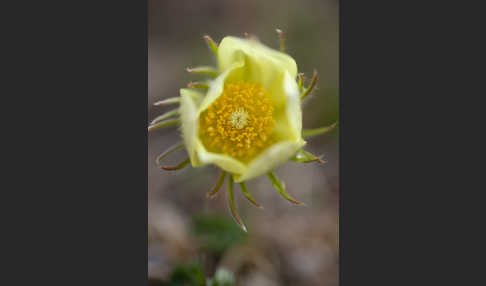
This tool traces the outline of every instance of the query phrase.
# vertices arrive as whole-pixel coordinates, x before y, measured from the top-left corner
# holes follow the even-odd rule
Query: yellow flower
[[[206,96],[198,103],[199,96],[195,95],[195,90],[181,89],[181,108],[182,132],[191,161],[192,166],[197,167],[209,164],[213,164],[234,175],[235,182],[241,182],[265,174],[290,159],[305,143],[301,136],[302,119],[298,87],[296,82],[297,68],[295,61],[289,56],[269,48],[255,40],[226,37],[219,44],[217,57],[220,75],[209,83],[209,89]]]
[[[316,72],[308,89],[302,87],[303,78],[302,74],[297,75],[297,66],[295,60],[284,52],[284,35],[278,30],[281,37],[281,51],[274,50],[264,45],[254,38],[225,37],[218,46],[210,37],[204,36],[217,58],[217,68],[203,67],[188,69],[189,72],[208,75],[212,78],[206,82],[191,82],[188,88],[180,89],[180,98],[172,98],[156,103],[158,105],[180,103],[180,108],[168,112],[155,119],[149,127],[149,131],[171,125],[180,124],[182,132],[183,144],[176,145],[158,157],[157,162],[172,152],[185,146],[189,158],[177,166],[171,167],[161,167],[167,170],[179,169],[190,163],[194,167],[200,167],[211,164],[219,167],[222,171],[216,187],[210,192],[209,196],[216,194],[224,180],[226,173],[230,174],[228,190],[230,204],[233,216],[241,227],[246,230],[236,211],[233,196],[233,181],[240,184],[243,195],[255,205],[260,206],[247,191],[244,181],[267,174],[275,188],[292,203],[301,204],[286,193],[284,184],[278,180],[272,170],[292,159],[297,162],[323,161],[301,149],[307,143],[303,138],[306,132],[315,135],[326,132],[334,126],[302,132],[302,119],[301,100],[307,96],[314,86],[317,79]],[[177,115],[181,118],[173,120],[166,119]]]

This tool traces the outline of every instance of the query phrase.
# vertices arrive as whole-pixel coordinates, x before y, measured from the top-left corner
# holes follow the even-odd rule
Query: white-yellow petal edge
[[[305,141],[302,140],[297,142],[280,142],[273,145],[267,149],[261,154],[249,163],[244,172],[239,175],[235,175],[235,182],[242,182],[259,176],[267,173],[289,160],[301,147],[305,145]]]
[[[187,152],[191,161],[191,166],[196,167],[200,165],[197,158],[196,153],[196,141],[198,133],[198,118],[196,109],[197,103],[203,96],[199,93],[190,89],[180,89],[180,110],[181,125],[182,135]]]
[[[197,153],[199,161],[202,165],[210,164],[214,164],[226,171],[235,174],[240,174],[246,172],[247,168],[244,164],[230,156],[224,154],[220,154],[214,153],[207,151],[198,138],[196,142]]]

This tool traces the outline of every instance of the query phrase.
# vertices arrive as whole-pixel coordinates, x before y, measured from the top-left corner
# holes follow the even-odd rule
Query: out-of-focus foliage
[[[169,285],[172,286],[205,286],[205,279],[204,274],[200,266],[196,264],[182,264],[175,267],[170,276],[170,280]]]
[[[216,273],[214,278],[207,281],[207,286],[233,286],[234,284],[234,278],[232,273],[224,269],[218,269]]]
[[[242,242],[246,238],[246,234],[242,232],[240,228],[229,218],[216,214],[211,214],[207,213],[196,216],[193,221],[192,228],[193,233],[198,239],[202,248],[205,250],[218,254],[226,251],[229,247]]]
[[[170,275],[169,286],[234,286],[234,277],[232,273],[222,268],[217,270],[215,274],[214,278],[210,278],[206,279],[203,271],[199,264],[181,264],[176,266]]]

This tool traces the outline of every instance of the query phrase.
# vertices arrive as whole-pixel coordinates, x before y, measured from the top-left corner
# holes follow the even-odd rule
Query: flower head
[[[167,170],[179,169],[190,163],[194,167],[200,167],[211,164],[219,167],[222,171],[216,187],[208,194],[211,196],[217,193],[224,180],[226,173],[230,173],[229,200],[233,216],[243,229],[246,229],[237,214],[233,198],[233,182],[240,183],[241,191],[251,203],[260,206],[247,191],[244,181],[266,174],[279,192],[292,203],[302,204],[287,194],[284,184],[278,180],[272,170],[291,159],[297,162],[323,161],[302,149],[306,143],[303,137],[301,102],[313,88],[317,79],[317,72],[308,88],[302,88],[303,78],[302,74],[297,75],[297,65],[293,58],[286,54],[282,31],[278,30],[281,39],[281,51],[271,49],[253,38],[225,37],[218,46],[208,35],[204,37],[217,58],[217,68],[201,67],[188,69],[189,72],[208,75],[210,79],[206,82],[191,82],[188,87],[180,90],[180,97],[159,102],[155,105],[180,103],[180,107],[156,118],[149,127],[149,131],[174,124],[180,124],[182,132],[183,142],[159,156],[158,162],[170,153],[185,146],[189,158],[175,167],[161,167]],[[179,119],[166,119],[178,115]],[[318,134],[325,132],[313,130]]]

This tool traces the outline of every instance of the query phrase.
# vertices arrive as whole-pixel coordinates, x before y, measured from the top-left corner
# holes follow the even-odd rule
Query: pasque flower
[[[176,166],[161,166],[166,170],[179,170],[190,163],[193,167],[200,167],[211,164],[219,167],[221,172],[215,187],[207,195],[213,197],[221,187],[228,173],[228,196],[231,212],[237,223],[246,231],[245,226],[237,213],[234,201],[233,184],[238,183],[243,194],[252,204],[261,207],[249,193],[244,182],[262,175],[267,175],[273,185],[283,197],[295,204],[303,204],[287,194],[284,184],[273,173],[274,169],[290,160],[301,163],[305,162],[324,161],[301,148],[306,144],[304,137],[322,134],[332,129],[336,125],[310,130],[302,130],[302,116],[301,101],[310,93],[317,81],[316,71],[308,88],[303,88],[303,74],[297,74],[297,66],[295,60],[285,53],[285,40],[281,31],[277,30],[280,36],[281,44],[280,51],[272,49],[259,42],[256,38],[248,36],[246,38],[224,37],[218,46],[208,35],[204,37],[217,59],[217,67],[204,66],[187,69],[187,72],[207,75],[209,80],[202,82],[190,82],[187,88],[180,89],[180,96],[160,101],[154,105],[179,104],[179,108],[167,112],[153,120],[149,126],[149,131],[172,125],[180,125],[182,133],[182,142],[170,148],[156,159],[158,164],[169,154],[184,147],[188,154],[188,158]]]

